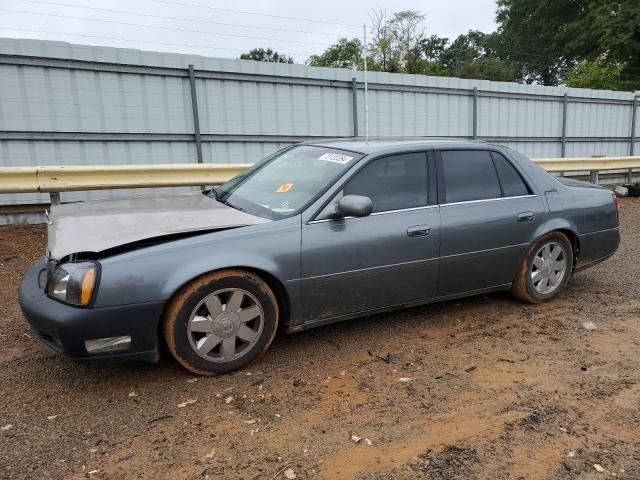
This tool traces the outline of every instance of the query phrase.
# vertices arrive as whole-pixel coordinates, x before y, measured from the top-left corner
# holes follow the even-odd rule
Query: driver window
[[[426,206],[428,202],[427,196],[428,174],[426,153],[410,153],[391,156],[375,160],[367,165],[354,176],[343,189],[343,195],[361,195],[369,197],[372,201],[373,212],[381,212]]]

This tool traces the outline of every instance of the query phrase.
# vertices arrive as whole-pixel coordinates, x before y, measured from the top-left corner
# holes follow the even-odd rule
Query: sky
[[[303,63],[310,55],[320,53],[341,37],[363,37],[363,23],[368,23],[373,8],[386,10],[388,16],[399,10],[418,10],[426,14],[426,35],[435,34],[453,39],[458,35],[472,29],[488,32],[495,30],[495,0],[331,0],[317,1],[295,0],[236,0],[232,1],[176,0],[0,0],[0,37],[31,38],[57,40],[80,44],[100,45],[158,51],[196,54],[215,57],[237,58],[242,53],[256,47],[268,47],[293,57],[296,62]]]

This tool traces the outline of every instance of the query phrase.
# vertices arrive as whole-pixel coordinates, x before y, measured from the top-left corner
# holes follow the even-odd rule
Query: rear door
[[[438,297],[469,292],[510,284],[514,278],[522,256],[545,211],[544,201],[538,197],[515,165],[498,151],[470,150],[443,150],[438,153],[439,202],[441,206],[442,234],[440,273],[438,285]]]
[[[341,194],[365,195],[372,199],[373,213],[367,217],[355,218],[313,220],[302,226],[302,287],[306,320],[313,321],[407,303],[433,297],[436,293],[440,229],[439,208],[436,204],[435,162],[431,152],[431,162],[425,152],[392,155],[372,160],[357,172],[345,185]]]

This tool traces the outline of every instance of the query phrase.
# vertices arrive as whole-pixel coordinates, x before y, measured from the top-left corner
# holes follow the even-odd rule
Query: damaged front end
[[[48,219],[48,239],[47,256],[52,259],[61,260],[69,256],[92,255],[104,256],[104,252],[126,251],[173,240],[215,231],[267,222],[270,220],[245,213],[223,204],[208,196],[197,193],[152,197],[137,197],[65,204],[52,206]]]
[[[54,350],[76,359],[102,358],[106,359],[154,361],[158,359],[158,325],[165,303],[164,299],[135,300],[128,297],[136,288],[134,275],[107,280],[108,260],[117,255],[213,232],[237,228],[270,221],[234,209],[200,193],[158,197],[143,197],[54,205],[48,215],[48,240],[46,254],[27,271],[20,288],[19,301],[24,314],[38,338]],[[99,292],[118,290],[113,302],[100,302]]]

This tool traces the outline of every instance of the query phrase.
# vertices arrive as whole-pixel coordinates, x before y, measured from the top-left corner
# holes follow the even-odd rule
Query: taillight
[[[616,211],[616,221],[617,225],[619,225],[620,211],[619,201],[616,195],[612,195]]]

